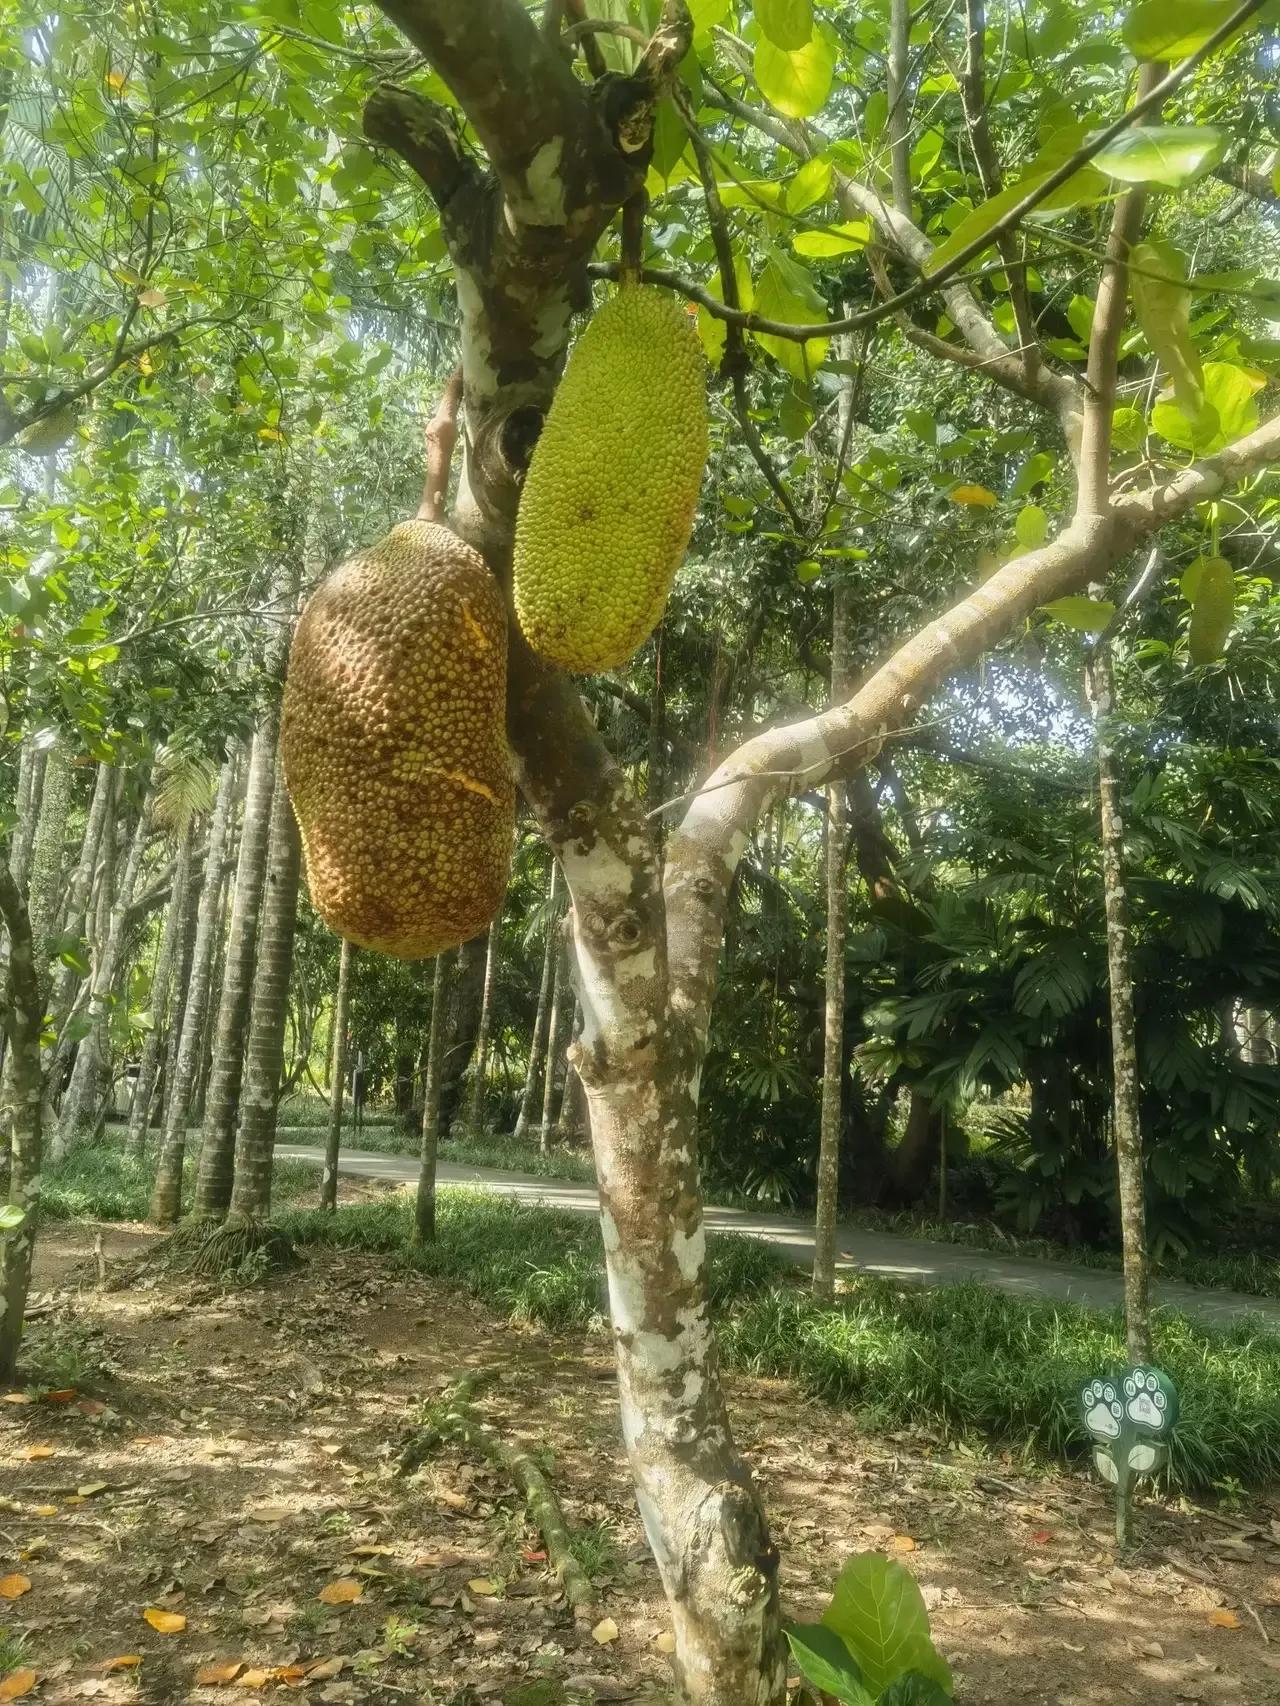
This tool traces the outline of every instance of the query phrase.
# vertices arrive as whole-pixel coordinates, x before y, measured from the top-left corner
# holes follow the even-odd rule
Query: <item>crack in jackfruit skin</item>
[[[327,577],[306,604],[292,641],[282,714],[282,753],[286,781],[300,828],[312,900],[327,925],[352,943],[404,959],[424,958],[458,946],[486,929],[505,894],[514,829],[515,791],[505,732],[507,630],[503,599],[482,558],[445,527],[417,520],[398,525],[380,543],[353,556]]]
[[[663,291],[626,284],[599,310],[576,341],[532,457],[517,515],[513,588],[516,613],[529,644],[546,659],[576,673],[598,673],[622,665],[642,645],[659,622],[692,530],[708,449],[705,363],[694,323]]]

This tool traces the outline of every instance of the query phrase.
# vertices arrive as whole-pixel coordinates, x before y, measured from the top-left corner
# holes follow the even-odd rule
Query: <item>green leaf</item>
[[[763,317],[793,324],[812,324],[827,318],[826,304],[806,269],[777,249],[770,249],[768,261],[755,288],[753,308]],[[825,358],[829,340],[815,338],[804,343],[764,333],[752,333],[756,339],[794,379],[804,385]]]
[[[1141,410],[1131,405],[1125,405],[1114,410],[1112,421],[1112,444],[1114,449],[1124,452],[1138,450],[1144,444],[1147,432],[1146,420]]]
[[[797,563],[795,571],[797,579],[801,584],[811,583],[820,577],[822,570],[822,566],[820,562],[814,559],[808,559]]]
[[[816,231],[798,233],[792,241],[795,254],[814,259],[845,258],[865,248],[871,234],[867,221],[853,221]]]
[[[816,27],[809,41],[797,51],[783,50],[767,39],[761,39],[756,48],[754,62],[755,77],[762,94],[776,110],[791,118],[809,118],[822,109],[831,91],[837,58],[837,39],[829,26],[822,24]]]
[[[950,1706],[952,1696],[934,1680],[917,1672],[910,1672],[897,1680],[879,1696],[877,1706]]]
[[[814,27],[812,0],[755,0],[755,16],[762,35],[775,47],[789,53],[802,49],[810,42]]]
[[[1099,632],[1106,628],[1115,612],[1115,605],[1109,601],[1092,599],[1081,595],[1072,595],[1053,601],[1041,607],[1041,613],[1074,629],[1085,632]]]
[[[1077,294],[1072,297],[1067,309],[1067,317],[1072,329],[1082,344],[1087,345],[1091,335],[1095,304],[1094,299]]]
[[[1225,131],[1211,127],[1179,126],[1144,126],[1124,132],[1095,156],[1095,166],[1110,176],[1131,183],[1152,183],[1171,188],[1183,187],[1209,172],[1220,163],[1227,149],[1228,137]]]
[[[1229,16],[1233,8],[1232,0],[1140,0],[1125,19],[1121,34],[1126,45],[1138,59],[1178,61],[1199,50]]]
[[[984,235],[1029,194],[1055,172],[1083,140],[1084,126],[1074,123],[1054,133],[1036,159],[1025,170],[1019,179],[968,213],[929,258],[923,271],[934,274],[972,243]],[[1108,190],[1103,174],[1086,164],[1046,197],[1028,217],[1045,218],[1102,199]]]
[[[804,164],[791,180],[786,192],[786,210],[792,213],[800,213],[817,204],[826,200],[830,192],[833,170],[832,162],[819,155]]]
[[[1035,487],[1048,479],[1055,467],[1055,458],[1049,452],[1037,452],[1028,458],[1019,471],[1012,485],[1010,495],[1014,497],[1024,497]]]
[[[16,1230],[23,1225],[27,1217],[27,1211],[19,1205],[10,1203],[0,1206],[0,1234],[11,1232]]]
[[[808,1682],[848,1706],[873,1706],[873,1697],[865,1685],[862,1672],[840,1635],[822,1624],[790,1624],[785,1631],[796,1664]]]
[[[1025,549],[1035,549],[1044,543],[1048,536],[1049,528],[1049,517],[1046,511],[1038,505],[1030,504],[1021,509],[1015,521],[1015,535],[1019,544]]]
[[[915,1671],[949,1689],[951,1682],[949,1667],[934,1647],[930,1637],[928,1616],[917,1581],[900,1563],[875,1552],[852,1556],[841,1571],[822,1622],[842,1637],[861,1668],[867,1686],[877,1695],[904,1674]]]
[[[1163,400],[1157,402],[1152,412],[1152,424],[1156,432],[1172,444],[1200,455],[1209,454],[1255,429],[1259,418],[1255,395],[1266,382],[1261,375],[1229,363],[1209,362],[1203,368],[1204,403],[1198,415],[1191,417],[1174,402]]]
[[[1204,402],[1204,377],[1200,359],[1190,333],[1191,292],[1185,286],[1187,271],[1185,258],[1173,244],[1158,238],[1135,245],[1130,255],[1130,289],[1138,321],[1148,341],[1171,380],[1178,405],[1188,416],[1196,417]]]

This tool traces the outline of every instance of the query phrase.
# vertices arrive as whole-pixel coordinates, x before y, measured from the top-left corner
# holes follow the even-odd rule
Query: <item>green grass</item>
[[[1035,1460],[1083,1456],[1087,1443],[1076,1415],[1076,1387],[1094,1374],[1117,1372],[1125,1363],[1121,1316],[1064,1304],[1024,1301],[974,1285],[922,1289],[862,1275],[851,1282],[836,1308],[818,1307],[779,1254],[754,1241],[729,1235],[712,1239],[711,1292],[726,1363],[749,1373],[791,1379],[805,1394],[855,1410],[877,1431],[922,1424],[953,1438],[986,1440]],[[410,1247],[412,1205],[404,1199],[280,1217],[297,1243],[381,1252],[483,1300],[512,1318],[560,1331],[582,1331],[600,1322],[604,1305],[601,1246],[595,1220],[456,1188],[440,1192],[438,1242],[422,1250]],[[1157,1358],[1180,1386],[1183,1412],[1174,1447],[1171,1480],[1186,1491],[1202,1491],[1229,1477],[1256,1484],[1280,1477],[1280,1339],[1245,1328],[1218,1333],[1178,1316],[1161,1316],[1156,1334]]]
[[[48,1165],[42,1176],[41,1211],[47,1220],[75,1220],[138,1221],[146,1218],[155,1172],[154,1154],[140,1160],[132,1157],[111,1141],[78,1146],[59,1162]],[[279,1201],[318,1191],[319,1174],[311,1164],[277,1159],[273,1174],[273,1196]],[[195,1159],[189,1148],[184,1165],[184,1201],[189,1201],[195,1179]]]

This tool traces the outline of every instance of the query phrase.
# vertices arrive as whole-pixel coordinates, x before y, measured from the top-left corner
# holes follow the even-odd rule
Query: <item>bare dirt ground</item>
[[[547,1706],[559,1700],[663,1702],[669,1678],[664,1610],[620,1458],[609,1343],[513,1327],[476,1303],[373,1257],[323,1254],[265,1289],[229,1292],[166,1281],[119,1291],[97,1289],[96,1232],[109,1259],[145,1249],[151,1234],[140,1228],[82,1225],[46,1229],[36,1282],[47,1303],[35,1341],[62,1388],[0,1403],[0,1669],[0,1699],[166,1703],[244,1700],[291,1691],[303,1701],[435,1706]],[[1116,1565],[1107,1494],[1081,1474],[1035,1474],[947,1449],[924,1433],[871,1438],[846,1417],[779,1384],[733,1379],[735,1425],[762,1483],[782,1553],[788,1613],[816,1617],[844,1556],[870,1547],[894,1552],[917,1574],[966,1706],[1280,1702],[1280,1504],[1249,1497],[1233,1522],[1147,1502],[1138,1514],[1141,1549]],[[572,1522],[588,1531],[599,1605],[585,1620],[567,1612],[511,1489],[481,1458],[447,1447],[411,1480],[398,1475],[398,1451],[426,1399],[478,1364],[501,1370],[481,1405],[488,1420],[543,1455]]]

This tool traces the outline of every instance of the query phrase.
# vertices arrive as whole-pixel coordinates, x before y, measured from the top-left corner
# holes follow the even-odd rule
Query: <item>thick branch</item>
[[[705,1039],[729,889],[752,824],[775,797],[820,785],[835,774],[847,775],[876,756],[886,738],[905,726],[928,695],[952,672],[971,663],[1043,603],[1103,577],[1116,562],[1163,525],[1261,467],[1280,461],[1280,415],[1252,434],[1180,473],[1160,488],[1115,499],[1105,515],[1081,514],[1048,545],[1014,559],[906,642],[848,701],[815,717],[752,737],[708,779],[668,844],[666,882],[672,997],[698,1037]]]
[[[912,185],[910,163],[910,116],[907,85],[910,27],[910,0],[891,0],[889,42],[887,69],[887,129],[890,146],[890,165],[893,201],[898,212],[910,219],[912,211]]]
[[[444,212],[460,190],[479,183],[480,173],[461,151],[453,124],[445,110],[412,90],[388,83],[374,90],[364,108],[363,127],[369,140],[395,150],[424,182],[440,210]]]

